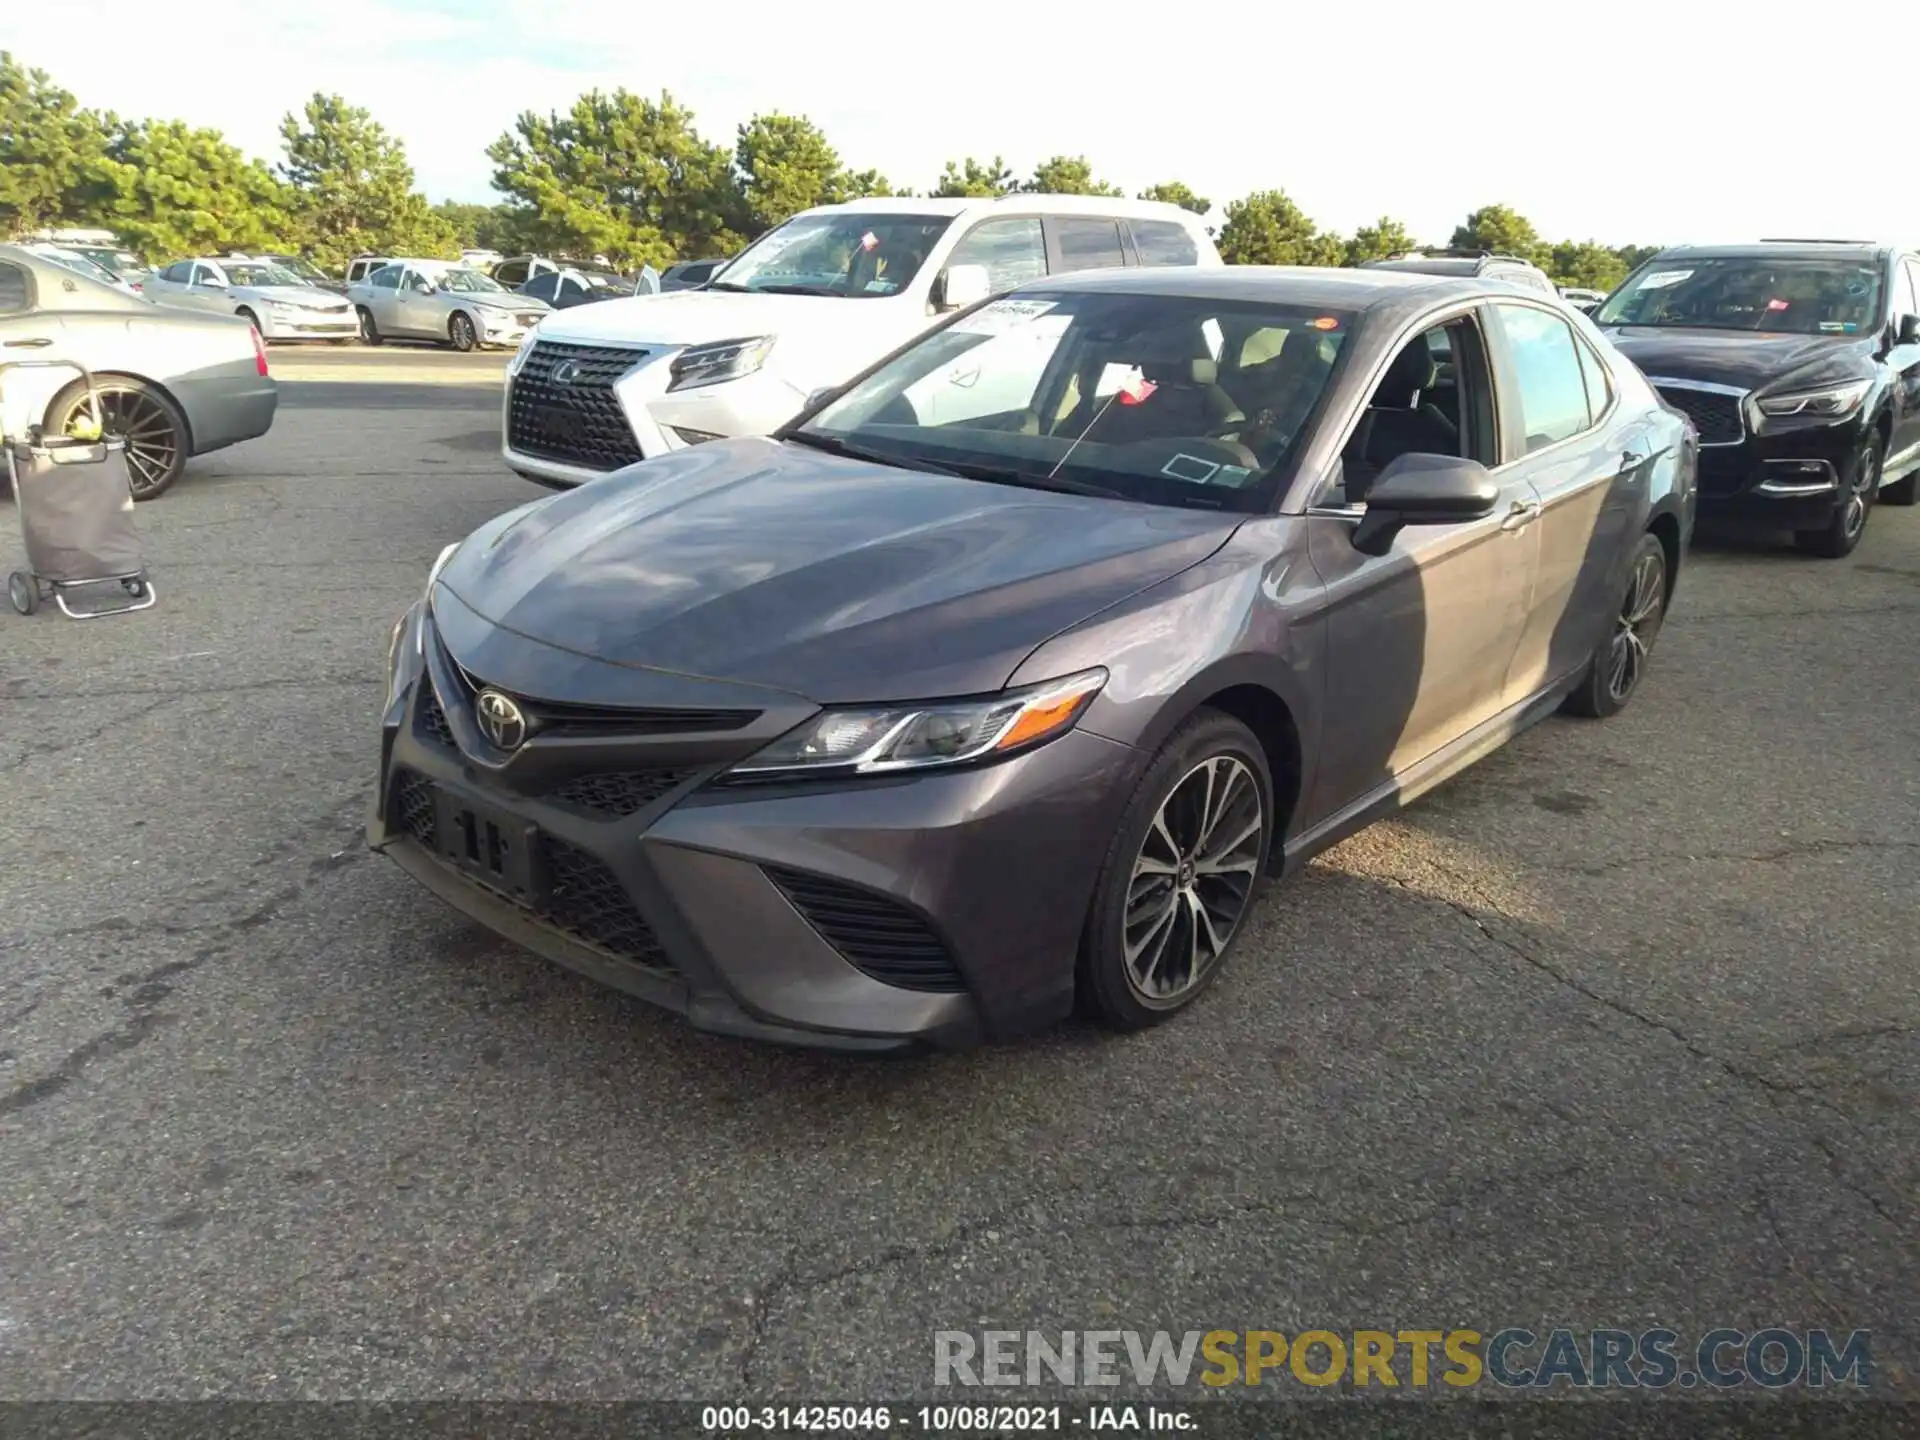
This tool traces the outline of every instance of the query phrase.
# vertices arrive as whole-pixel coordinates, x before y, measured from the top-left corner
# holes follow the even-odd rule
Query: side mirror
[[[1366,510],[1351,539],[1356,549],[1370,555],[1384,554],[1401,528],[1410,525],[1452,524],[1484,518],[1494,512],[1500,489],[1485,466],[1469,458],[1428,454],[1405,454],[1394,459],[1383,470],[1366,496]]]
[[[196,287],[223,290],[227,288],[224,282],[210,277],[203,277],[195,282]]]
[[[1920,344],[1920,315],[1910,314],[1901,317],[1898,326],[1896,343],[1902,345]]]
[[[961,310],[989,298],[991,291],[990,274],[986,266],[962,264],[948,267],[942,274],[937,308],[943,311]]]
[[[434,294],[435,287],[431,281],[422,278],[415,280],[411,288],[416,292],[422,294]]]

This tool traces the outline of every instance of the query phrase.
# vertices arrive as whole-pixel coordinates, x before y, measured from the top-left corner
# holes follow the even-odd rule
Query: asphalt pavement
[[[272,352],[284,404],[271,436],[196,462],[174,492],[140,509],[160,603],[144,615],[87,624],[0,614],[0,1398],[861,1397],[930,1394],[935,1329],[1303,1329],[1867,1327],[1883,1386],[1914,1392],[1920,1318],[1920,510],[1880,509],[1855,557],[1836,564],[1758,546],[1699,550],[1631,711],[1607,724],[1555,719],[1266,897],[1222,982],[1177,1023],[1129,1038],[1080,1029],[969,1054],[876,1061],[808,1055],[712,1038],[490,938],[362,848],[388,629],[444,543],[537,494],[497,458],[500,357],[387,348]],[[0,569],[19,562],[12,503],[0,503]]]

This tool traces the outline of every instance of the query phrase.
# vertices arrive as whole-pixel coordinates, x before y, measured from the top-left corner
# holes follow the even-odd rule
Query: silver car
[[[356,338],[358,328],[352,307],[343,296],[313,286],[292,271],[274,262],[241,257],[201,258],[177,261],[148,279],[143,293],[160,304],[238,316],[248,321],[267,341],[322,340],[346,343]]]
[[[94,372],[105,429],[125,436],[134,499],[157,497],[177,480],[189,458],[263,435],[273,424],[278,395],[259,336],[232,314],[202,314],[155,304],[70,270],[23,247],[0,244],[0,360],[73,361]],[[74,376],[53,369],[0,371],[0,425],[11,435],[36,422],[59,434],[86,413],[86,386]]]
[[[437,341],[462,352],[485,346],[516,347],[551,309],[544,301],[509,291],[492,279],[460,264],[430,259],[400,259],[371,272],[363,281],[349,286],[348,296],[358,311],[361,337],[371,345],[390,338]]]

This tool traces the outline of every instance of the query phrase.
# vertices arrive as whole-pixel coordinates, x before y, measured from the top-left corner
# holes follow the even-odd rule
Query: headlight
[[[506,373],[510,378],[516,376],[524,365],[536,341],[536,330],[530,328],[508,365]]]
[[[732,774],[747,777],[789,774],[873,774],[959,764],[1011,753],[1044,743],[1070,730],[1105,684],[1107,671],[1096,669],[983,699],[928,704],[829,708],[733,768]]]
[[[425,597],[430,598],[433,586],[459,548],[460,542],[456,542],[445,547],[440,553],[431,567],[425,585]]]
[[[303,307],[287,302],[276,300],[268,300],[265,307],[272,313],[283,315],[292,315],[298,313]]]
[[[1863,379],[1839,385],[1760,398],[1757,405],[1762,414],[1771,417],[1801,416],[1827,418],[1838,418],[1849,414],[1859,405],[1871,386],[1871,380]]]
[[[670,363],[669,392],[742,378],[759,370],[775,342],[773,335],[721,342],[694,347],[684,351]]]

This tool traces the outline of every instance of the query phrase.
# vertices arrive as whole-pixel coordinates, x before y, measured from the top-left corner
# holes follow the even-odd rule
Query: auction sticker
[[[1056,302],[1034,300],[1002,299],[994,301],[950,328],[961,333],[989,335],[1001,334],[1030,323],[1056,308]]]
[[[1663,288],[1677,284],[1689,278],[1694,271],[1688,269],[1659,271],[1648,274],[1638,284],[1637,289],[1648,289]]]

